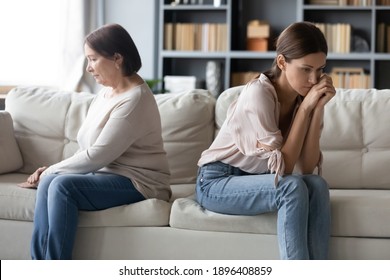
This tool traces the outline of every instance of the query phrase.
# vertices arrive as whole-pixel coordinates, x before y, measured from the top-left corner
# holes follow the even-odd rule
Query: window
[[[2,0],[0,3],[0,12],[1,10],[0,22],[0,86],[18,85],[58,86],[59,81],[59,77],[61,46],[61,1],[45,0]]]

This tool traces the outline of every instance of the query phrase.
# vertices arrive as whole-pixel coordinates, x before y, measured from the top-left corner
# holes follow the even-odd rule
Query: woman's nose
[[[93,70],[89,63],[88,63],[86,67],[86,71],[90,73],[90,72],[94,71]]]
[[[318,78],[320,78],[316,76],[318,75],[314,72],[315,73],[311,73],[309,76],[309,82],[314,85],[315,84],[318,82]]]

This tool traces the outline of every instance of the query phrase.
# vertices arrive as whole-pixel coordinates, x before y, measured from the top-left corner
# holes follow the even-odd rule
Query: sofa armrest
[[[16,140],[14,136],[13,121],[11,115],[6,111],[0,111],[0,174],[15,171],[23,166],[23,159]]]

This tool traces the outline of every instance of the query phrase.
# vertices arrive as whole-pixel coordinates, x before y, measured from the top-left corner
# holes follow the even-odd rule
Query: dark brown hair
[[[289,62],[294,59],[298,59],[312,53],[323,52],[326,56],[328,52],[327,42],[324,35],[321,30],[311,23],[307,22],[297,22],[288,26],[279,36],[276,42],[276,50],[277,56],[280,54],[284,56],[286,62]],[[272,67],[267,71],[264,74],[273,81],[280,76],[281,71],[277,65],[275,57]]]
[[[123,27],[118,24],[108,24],[92,32],[85,38],[85,42],[88,46],[101,55],[106,58],[113,58],[115,54],[120,54],[123,58],[122,70],[124,76],[129,76],[139,71],[142,65],[140,56],[136,46],[130,35]]]

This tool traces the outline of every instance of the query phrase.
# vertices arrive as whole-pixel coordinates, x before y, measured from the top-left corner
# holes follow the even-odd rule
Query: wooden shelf
[[[167,5],[168,1],[160,0],[160,20],[158,56],[158,76],[162,78],[166,75],[194,75],[200,80],[205,80],[205,68],[208,60],[216,60],[221,62],[223,74],[221,78],[225,89],[231,86],[232,73],[239,72],[261,72],[269,69],[276,54],[274,51],[259,52],[246,50],[246,26],[249,21],[255,19],[268,21],[271,31],[269,43],[270,49],[274,40],[285,27],[294,22],[307,20],[312,22],[327,23],[349,23],[352,27],[352,41],[358,36],[367,42],[369,48],[368,52],[357,52],[353,50],[354,46],[351,41],[351,53],[329,53],[327,65],[331,68],[336,67],[361,67],[372,76],[369,87],[382,88],[390,88],[390,79],[386,78],[390,73],[390,53],[376,53],[377,35],[377,25],[383,21],[390,25],[390,6],[379,6],[375,4],[368,6],[342,6],[310,5],[304,0],[275,0],[271,1],[263,0],[225,0],[224,5],[217,7],[210,5],[183,5],[175,6]],[[185,51],[163,50],[164,30],[164,24],[168,22],[179,23],[183,18],[186,22],[207,23],[212,22],[223,23],[227,24],[227,50],[219,52]]]

